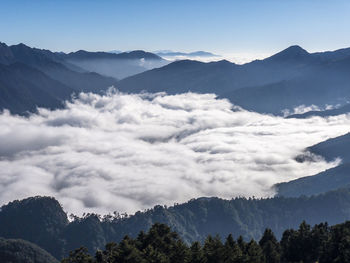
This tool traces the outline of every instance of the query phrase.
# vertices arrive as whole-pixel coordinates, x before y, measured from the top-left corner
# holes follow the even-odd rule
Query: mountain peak
[[[298,54],[300,53],[305,54],[310,54],[307,51],[298,45],[293,45],[289,47],[282,51],[283,52],[293,53]]]
[[[11,48],[15,48],[28,49],[34,49],[28,46],[23,43],[18,43],[20,44],[10,46]]]
[[[278,60],[286,60],[298,58],[306,57],[310,55],[306,50],[301,47],[297,45],[293,45],[270,57],[269,59]]]

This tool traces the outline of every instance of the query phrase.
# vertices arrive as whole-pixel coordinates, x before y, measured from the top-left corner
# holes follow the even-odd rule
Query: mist
[[[113,59],[80,59],[76,59],[68,60],[68,62],[72,64],[90,72],[96,72],[102,75],[116,78],[117,79],[122,79],[154,68],[158,68],[166,65],[171,62],[163,59],[156,60],[154,59],[145,59],[120,59],[119,60]]]
[[[39,109],[38,113],[25,117],[12,115],[6,110],[0,116],[0,203],[36,195],[47,195],[56,197],[68,211],[77,214],[88,212],[106,213],[115,211],[132,213],[159,204],[171,205],[176,202],[183,202],[195,197],[210,196],[229,198],[241,196],[269,197],[275,194],[272,186],[277,183],[315,174],[339,164],[340,160],[329,162],[318,156],[313,156],[312,161],[302,163],[295,161],[295,157],[302,153],[306,147],[349,132],[350,116],[346,115],[325,118],[317,117],[306,119],[289,119],[250,112],[233,105],[226,99],[217,99],[214,94],[185,93],[177,95],[155,94],[125,94],[113,91],[106,95],[82,93],[72,102],[67,102],[64,109],[55,110]]]

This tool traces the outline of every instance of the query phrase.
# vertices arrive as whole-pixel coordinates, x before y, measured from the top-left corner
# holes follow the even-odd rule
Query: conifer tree
[[[264,261],[267,263],[279,263],[280,261],[280,245],[271,229],[266,229],[262,237],[259,242],[259,244],[262,249],[264,257]]]

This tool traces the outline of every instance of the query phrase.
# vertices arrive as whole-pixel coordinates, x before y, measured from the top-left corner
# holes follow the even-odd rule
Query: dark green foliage
[[[224,247],[219,237],[220,236],[217,236],[213,237],[209,235],[205,241],[204,243],[203,250],[205,258],[207,263],[223,263],[224,258],[223,255]]]
[[[223,255],[223,259],[224,263],[237,263],[242,262],[243,258],[243,254],[237,242],[234,240],[232,235],[230,233],[226,240],[224,246]]]
[[[194,242],[190,245],[183,243],[178,237],[176,233],[171,231],[170,228],[162,224],[156,224],[152,226],[148,233],[141,232],[136,239],[131,238],[127,236],[118,244],[114,243],[107,244],[104,251],[98,250],[93,259],[89,254],[86,249],[81,248],[71,252],[69,257],[63,260],[62,263],[132,263],[136,262],[145,263],[236,263],[313,263],[317,262],[322,263],[346,263],[350,262],[350,222],[345,223],[331,227],[323,223],[312,227],[304,221],[300,225],[298,230],[289,229],[284,232],[281,242],[278,241],[271,229],[266,229],[263,236],[258,243],[252,239],[246,243],[241,236],[236,241],[230,233],[223,244],[219,236],[212,237],[208,235],[202,246],[199,242]]]
[[[279,243],[271,229],[266,229],[262,237],[259,242],[259,244],[262,249],[262,250],[264,257],[265,262],[274,263],[279,263],[280,261],[280,252],[281,252]]]
[[[6,239],[0,238],[0,262],[5,263],[58,263],[58,261],[48,253],[44,250],[37,246],[27,241],[16,239]]]
[[[81,247],[69,253],[69,257],[65,259],[62,260],[62,263],[93,263],[94,261],[93,257],[89,255],[87,249],[83,247]]]
[[[270,228],[279,240],[285,229],[295,228],[304,220],[312,224],[316,224],[326,221],[331,225],[343,222],[350,218],[350,189],[344,189],[313,197],[287,198],[281,197],[261,200],[240,198],[229,200],[224,200],[217,198],[200,198],[183,204],[170,207],[157,206],[152,209],[129,216],[114,215],[102,218],[95,214],[89,214],[81,218],[76,217],[73,222],[68,222],[66,215],[57,201],[52,198],[42,197],[31,198],[20,201],[16,201],[2,207],[0,214],[0,236],[7,238],[19,238],[28,240],[40,246],[59,259],[67,255],[69,251],[81,246],[86,247],[91,254],[99,249],[103,249],[105,244],[109,242],[119,242],[127,235],[143,243],[146,236],[141,230],[147,231],[156,222],[167,224],[178,234],[185,243],[189,244],[196,241],[204,242],[208,235],[227,237],[231,232],[234,237],[242,236],[245,240],[260,240],[266,228]],[[316,251],[324,246],[324,236],[327,236],[328,226],[321,226],[316,230],[310,232],[320,243],[311,248]],[[273,257],[276,248],[272,239],[272,244],[262,246],[263,252]],[[246,251],[246,242],[242,239],[237,239],[237,245],[242,252]],[[155,255],[151,248],[148,248],[150,254]],[[290,235],[286,240],[293,239],[294,235]],[[181,243],[177,248],[181,251]]]
[[[205,263],[206,261],[206,259],[204,255],[203,251],[199,242],[194,242],[190,247],[189,255],[188,260],[188,262],[195,263]]]
[[[54,198],[46,197],[34,197],[18,201],[14,201],[1,208],[0,217],[0,236],[7,238],[18,238],[27,240],[45,249],[57,258],[61,258],[66,252],[64,251],[65,241],[61,238],[61,234],[68,224],[67,216],[62,209],[61,205]]]

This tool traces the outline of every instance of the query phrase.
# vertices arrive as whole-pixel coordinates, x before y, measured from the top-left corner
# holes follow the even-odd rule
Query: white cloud
[[[146,94],[130,95],[117,93],[104,96],[92,94],[81,94],[74,103],[68,103],[66,109],[51,111],[43,109],[27,118],[12,116],[6,112],[0,115],[0,201],[4,203],[12,200],[35,195],[51,195],[56,197],[68,211],[80,214],[93,211],[103,213],[114,211],[131,212],[158,204],[171,204],[202,196],[219,196],[225,198],[240,196],[255,196],[264,197],[273,195],[272,184],[314,174],[337,164],[318,159],[314,162],[297,163],[294,159],[304,148],[329,138],[349,132],[350,116],[344,115],[329,118],[289,119],[250,112],[234,107],[226,100],[219,100],[212,94],[199,94],[189,93],[172,96],[161,94]]]

